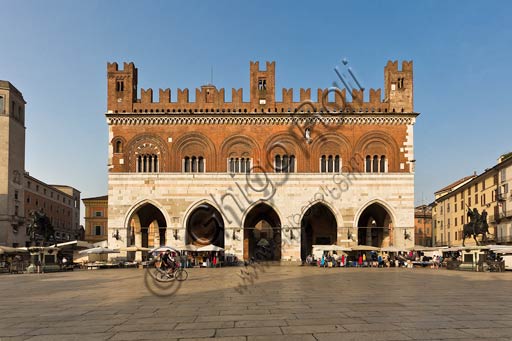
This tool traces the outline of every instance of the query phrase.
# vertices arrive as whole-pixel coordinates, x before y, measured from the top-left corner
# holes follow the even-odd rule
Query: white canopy
[[[132,252],[145,251],[149,251],[152,249],[145,247],[133,246],[129,246],[127,247],[123,247],[119,250],[123,251]]]
[[[96,247],[94,248],[87,249],[85,250],[79,251],[79,254],[101,254],[118,253],[121,251],[117,250],[101,247]]]
[[[314,245],[312,246],[314,250],[321,251],[351,251],[351,248],[347,247],[345,247],[333,244],[334,245]]]
[[[192,244],[188,244],[181,248],[180,249],[184,251],[197,251],[198,247],[198,246]]]
[[[381,248],[381,251],[386,252],[399,252],[404,250],[398,248],[394,246],[389,246]]]
[[[178,253],[180,252],[177,248],[170,246],[161,246],[150,250],[149,252],[151,253],[158,252],[164,252],[169,250],[170,251]]]
[[[378,251],[381,250],[377,247],[372,246],[368,245],[359,245],[352,247],[352,251]]]
[[[68,247],[75,248],[83,248],[87,249],[95,247],[93,245],[87,242],[78,240],[74,240],[74,241],[65,242],[52,245],[54,247],[64,248]]]
[[[202,252],[213,252],[224,251],[224,249],[215,245],[211,244],[210,245],[204,246],[197,249],[197,251]]]
[[[12,247],[4,246],[0,246],[0,254],[5,254],[24,253],[29,252],[25,249],[16,248]]]

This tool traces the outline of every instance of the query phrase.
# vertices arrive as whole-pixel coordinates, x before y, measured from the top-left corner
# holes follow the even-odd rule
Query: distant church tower
[[[10,82],[6,81],[0,80],[0,245],[7,246],[25,246],[25,229],[23,228],[24,220],[24,196],[23,187],[25,151],[25,103],[22,93],[13,86]]]

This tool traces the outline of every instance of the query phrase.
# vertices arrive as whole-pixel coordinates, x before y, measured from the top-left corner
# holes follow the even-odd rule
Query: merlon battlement
[[[140,97],[137,96],[137,69],[133,62],[124,63],[123,69],[119,69],[117,62],[107,64],[108,78],[108,110],[115,112],[179,112],[183,111],[198,112],[230,111],[237,112],[289,112],[301,107],[306,103],[315,110],[324,110],[328,109],[380,112],[413,112],[412,97],[412,61],[403,61],[400,71],[398,67],[398,61],[389,61],[385,67],[385,98],[382,99],[382,89],[369,89],[369,98],[365,99],[364,90],[353,89],[349,92],[345,88],[334,91],[327,89],[317,89],[316,99],[312,98],[311,88],[299,88],[299,99],[294,99],[294,88],[282,88],[282,101],[276,101],[275,76],[275,61],[265,63],[266,69],[262,70],[258,61],[250,61],[250,101],[243,101],[243,88],[231,88],[231,102],[226,101],[224,88],[217,89],[214,85],[208,84],[195,89],[195,100],[190,102],[189,89],[177,89],[175,96],[170,88],[158,90],[158,102],[153,99],[153,89],[140,89]]]

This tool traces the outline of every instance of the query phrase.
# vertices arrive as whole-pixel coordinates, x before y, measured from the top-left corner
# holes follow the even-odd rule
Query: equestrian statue
[[[482,234],[482,242],[487,241],[487,234],[489,233],[488,228],[487,217],[487,213],[484,209],[480,215],[476,207],[472,210],[468,207],[467,215],[470,220],[469,223],[463,225],[463,237],[462,246],[465,246],[464,242],[467,237],[473,236],[477,246],[481,244],[476,240],[478,235]]]

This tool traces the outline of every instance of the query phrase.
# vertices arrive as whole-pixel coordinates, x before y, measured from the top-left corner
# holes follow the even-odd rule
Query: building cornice
[[[329,113],[306,113],[299,112],[295,113],[252,113],[248,114],[232,113],[213,114],[203,113],[153,113],[149,114],[145,113],[106,113],[107,121],[108,125],[200,125],[204,124],[235,125],[278,125],[301,124],[334,124],[357,125],[407,125],[414,124],[418,113],[343,113],[339,112]]]

